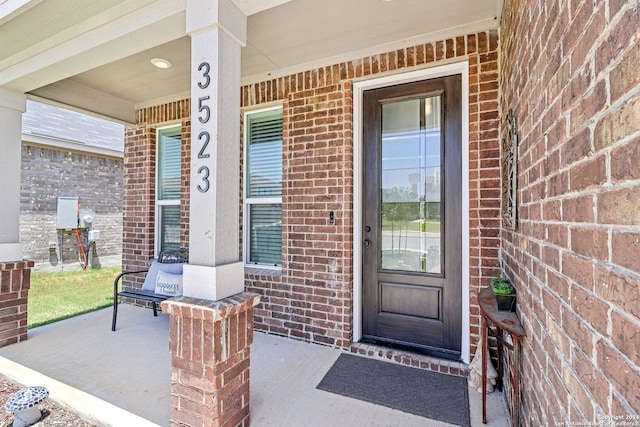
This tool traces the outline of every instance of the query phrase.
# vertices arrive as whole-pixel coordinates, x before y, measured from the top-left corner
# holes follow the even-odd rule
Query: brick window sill
[[[272,277],[282,277],[282,269],[271,269],[255,267],[251,267],[245,266],[245,275],[251,276]]]

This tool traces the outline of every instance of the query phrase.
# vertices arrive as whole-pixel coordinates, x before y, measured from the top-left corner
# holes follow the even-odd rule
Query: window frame
[[[161,236],[160,234],[162,229],[161,225],[162,219],[161,212],[163,206],[181,206],[182,192],[180,192],[180,197],[176,199],[159,199],[159,182],[160,164],[159,160],[160,152],[160,132],[175,129],[180,135],[181,144],[180,157],[180,168],[181,172],[180,181],[182,181],[182,127],[181,123],[174,123],[155,128],[156,138],[156,143],[154,185],[154,205],[155,209],[154,224],[154,256],[157,258],[162,249],[161,246]]]
[[[282,257],[278,265],[259,263],[254,263],[250,261],[250,223],[251,219],[250,214],[251,205],[272,204],[279,204],[282,208],[282,194],[278,197],[248,197],[249,181],[248,169],[249,165],[248,158],[249,154],[248,125],[249,121],[248,116],[269,111],[279,110],[283,111],[283,105],[276,105],[263,108],[247,110],[243,112],[243,167],[242,194],[243,200],[242,204],[243,208],[243,216],[242,220],[243,228],[242,237],[243,241],[242,248],[243,263],[246,268],[254,268],[267,270],[282,271]],[[281,157],[283,149],[281,146]]]

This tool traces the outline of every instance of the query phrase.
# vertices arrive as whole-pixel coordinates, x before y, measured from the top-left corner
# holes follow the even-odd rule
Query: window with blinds
[[[245,208],[244,255],[246,264],[253,265],[279,267],[282,262],[282,108],[247,113],[245,117]]]
[[[179,249],[180,245],[180,210],[181,178],[181,126],[159,129],[157,133],[156,213],[156,237],[155,241],[156,255],[163,250]]]

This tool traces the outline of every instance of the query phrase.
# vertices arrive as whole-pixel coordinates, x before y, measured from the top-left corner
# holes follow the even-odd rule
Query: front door
[[[363,341],[417,350],[432,355],[458,360],[460,356],[462,315],[461,310],[461,195],[462,191],[461,132],[461,76],[447,77],[364,91],[364,123],[363,267]]]

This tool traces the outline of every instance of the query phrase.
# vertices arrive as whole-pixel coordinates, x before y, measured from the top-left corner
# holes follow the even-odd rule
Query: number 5
[[[204,117],[199,117],[199,121],[204,124],[208,122],[210,118],[210,110],[209,106],[208,106],[203,103],[211,98],[209,96],[205,96],[203,97],[198,98],[198,110],[200,113],[204,111]]]

